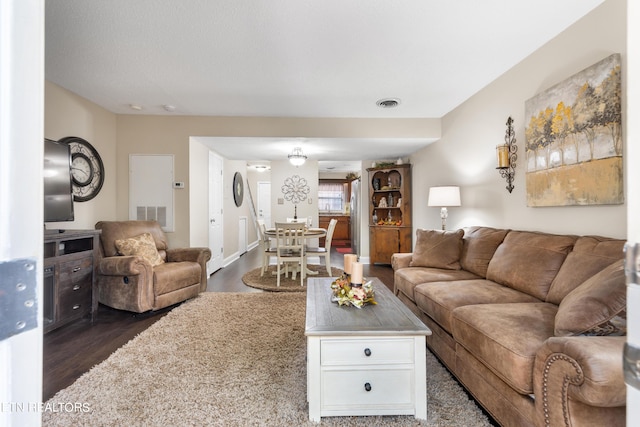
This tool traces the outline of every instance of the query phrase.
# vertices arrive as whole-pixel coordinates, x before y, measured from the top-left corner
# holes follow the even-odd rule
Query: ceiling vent
[[[382,108],[393,108],[397,107],[400,103],[400,100],[396,98],[384,98],[386,99],[381,99],[376,102],[376,105]]]

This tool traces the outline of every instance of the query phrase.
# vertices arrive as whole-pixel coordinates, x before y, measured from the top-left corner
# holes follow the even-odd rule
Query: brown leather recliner
[[[190,248],[168,249],[166,235],[157,221],[99,221],[94,228],[101,230],[99,254],[96,263],[97,286],[99,302],[114,308],[141,313],[166,307],[196,296],[206,290],[207,282],[206,262],[212,257],[209,248]],[[147,259],[138,255],[120,255],[115,241],[139,236],[149,232],[153,238],[158,254],[163,262],[154,267]]]

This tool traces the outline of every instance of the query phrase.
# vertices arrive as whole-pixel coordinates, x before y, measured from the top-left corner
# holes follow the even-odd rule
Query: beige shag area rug
[[[242,280],[247,286],[273,292],[306,292],[306,278],[304,280],[304,286],[300,286],[300,277],[298,273],[295,280],[291,279],[291,275],[286,276],[282,275],[280,286],[277,286],[277,278],[274,274],[277,270],[276,265],[271,265],[262,277],[261,274],[261,268],[254,269],[244,274]],[[307,264],[308,269],[319,274],[307,277],[328,277],[327,271],[325,265]],[[338,277],[344,272],[341,269],[332,267],[332,277]]]
[[[53,407],[78,409],[69,411],[44,412],[42,426],[318,426],[308,420],[306,390],[305,293],[205,293],[176,308],[47,402]],[[491,426],[487,418],[450,375],[431,354],[427,351],[428,395],[428,422],[418,421],[408,416],[352,417],[322,418],[322,424],[329,426]]]

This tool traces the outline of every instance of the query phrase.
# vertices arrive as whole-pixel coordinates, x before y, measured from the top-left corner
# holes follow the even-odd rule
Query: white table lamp
[[[438,186],[429,188],[428,206],[433,207],[441,207],[442,230],[446,230],[446,219],[448,215],[447,207],[461,206],[459,186]]]

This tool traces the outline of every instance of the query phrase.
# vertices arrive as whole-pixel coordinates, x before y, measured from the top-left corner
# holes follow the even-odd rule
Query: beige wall
[[[621,238],[626,236],[626,205],[532,208],[526,207],[524,143],[524,104],[527,99],[614,53],[622,53],[623,70],[626,70],[626,4],[622,1],[607,1],[602,5],[447,115],[442,120],[442,139],[412,156],[413,176],[414,226],[420,228],[438,228],[440,224],[439,209],[427,207],[426,198],[429,187],[435,185],[461,185],[462,208],[449,208],[448,229],[470,225],[485,225],[517,229],[538,230],[556,233],[597,234]],[[511,194],[505,189],[506,183],[496,169],[495,145],[503,143],[507,119],[510,115],[514,120],[519,156],[516,169],[515,188]],[[623,74],[623,94],[626,79]]]
[[[325,119],[214,117],[124,115],[117,115],[117,198],[116,202],[118,218],[126,218],[128,206],[128,159],[130,154],[173,154],[175,158],[175,180],[185,181],[187,188],[191,188],[190,179],[205,180],[206,176],[198,177],[189,171],[189,142],[191,137],[212,136],[316,137],[332,137],[383,138],[396,137],[419,138],[432,138],[440,135],[440,121],[436,119]],[[195,197],[191,191],[176,191],[175,232],[167,235],[172,246],[190,245],[190,209],[203,209],[196,206],[199,203],[208,203],[206,194],[199,195],[199,201],[190,201],[188,197]],[[225,242],[224,255],[226,259],[237,251],[237,217],[226,213],[235,211],[225,210]],[[225,163],[225,188],[230,187]],[[272,161],[272,174],[276,163]],[[237,164],[234,169],[239,170]]]
[[[100,155],[105,167],[105,180],[102,188],[98,195],[88,202],[74,202],[75,221],[71,222],[51,223],[47,224],[47,228],[84,229],[93,229],[95,224],[99,220],[116,220],[116,151],[117,146],[116,131],[116,115],[50,82],[45,82],[45,103],[44,126],[45,138],[56,140],[69,136],[76,136],[84,139],[94,146]]]
[[[227,263],[236,259],[239,255],[239,225],[241,217],[245,217],[247,221],[247,247],[251,244],[256,233],[255,226],[250,208],[250,201],[247,189],[247,172],[246,161],[238,161],[224,160],[223,187],[224,236],[224,256]],[[235,205],[233,194],[233,181],[236,171],[241,173],[243,180],[243,199],[242,203],[239,207]]]
[[[304,165],[298,167],[292,166],[288,160],[271,161],[271,194],[272,202],[271,206],[272,222],[285,222],[287,218],[293,218],[295,213],[294,204],[290,201],[284,200],[285,196],[282,189],[286,179],[297,175],[302,179],[306,180],[309,187],[309,193],[307,199],[297,204],[297,218],[302,219],[311,216],[313,224],[317,226],[318,222],[318,207],[317,203],[318,181],[318,165],[317,161],[307,160]],[[278,204],[278,199],[283,199],[283,204]]]
[[[191,138],[189,142],[189,185],[187,189],[181,190],[174,190],[182,192],[188,191],[190,204],[189,213],[189,246],[198,247],[209,247],[209,219],[208,198],[205,198],[205,203],[201,202],[202,198],[209,193],[209,180],[202,177],[208,177],[209,165],[209,149],[195,138]]]

